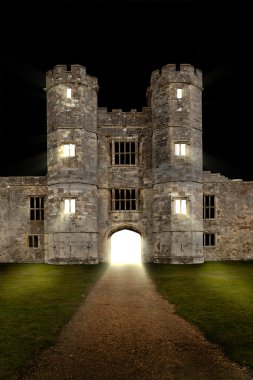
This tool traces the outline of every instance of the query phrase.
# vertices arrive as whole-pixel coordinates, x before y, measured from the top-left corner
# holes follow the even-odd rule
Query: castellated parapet
[[[53,70],[49,70],[46,74],[46,89],[48,89],[56,84],[62,83],[74,85],[80,85],[80,84],[88,86],[98,91],[98,82],[96,77],[90,76],[86,74],[86,67],[77,64],[71,65],[71,69],[67,71],[67,65],[56,65]]]
[[[182,83],[191,83],[198,87],[202,88],[202,72],[191,65],[187,64],[180,64],[178,67],[174,64],[169,64],[162,67],[161,70],[156,70],[152,72],[151,77],[151,86],[157,81],[161,83],[171,82]]]
[[[141,125],[145,124],[145,125],[149,124],[152,128],[151,117],[151,111],[152,113],[151,107],[142,107],[142,111],[140,112],[133,108],[130,112],[125,112],[121,109],[113,109],[109,111],[104,107],[99,107],[98,110],[98,125],[114,125],[118,127],[120,126],[125,127],[132,125],[133,126]]]
[[[42,262],[59,264],[70,263],[85,263],[111,262],[111,235],[122,229],[133,230],[142,236],[142,261],[147,262],[179,264],[199,264],[206,260],[253,260],[253,183],[229,179],[221,175],[202,171],[202,72],[187,64],[175,65],[171,63],[152,73],[150,86],[147,91],[148,106],[139,111],[134,109],[129,112],[118,109],[97,108],[98,81],[86,73],[86,68],[80,65],[58,65],[46,73],[47,115],[47,162],[48,172],[46,177],[10,177],[0,178],[0,262]]]

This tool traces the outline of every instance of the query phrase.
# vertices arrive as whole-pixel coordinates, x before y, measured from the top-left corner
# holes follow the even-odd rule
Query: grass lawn
[[[155,282],[158,289],[164,297],[168,299],[176,308],[176,313],[182,316],[200,328],[208,339],[219,344],[227,356],[242,365],[253,367],[253,262],[208,262],[202,265],[167,265],[147,264],[144,266]]]
[[[40,350],[53,344],[58,336],[60,330],[70,319],[79,304],[87,294],[91,287],[103,272],[107,266],[102,264],[96,265],[69,265],[63,266],[39,264],[0,264],[0,324],[1,328],[0,337],[0,379],[10,379],[19,373],[24,367]]]

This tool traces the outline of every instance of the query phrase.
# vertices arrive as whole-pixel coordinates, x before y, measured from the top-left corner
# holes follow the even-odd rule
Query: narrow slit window
[[[72,98],[72,92],[71,88],[67,88],[67,98],[70,98],[68,99]]]
[[[175,199],[175,213],[178,214],[187,214],[187,200],[185,199]]]
[[[215,219],[215,196],[213,195],[204,195],[203,198],[203,219]]]
[[[64,157],[75,157],[75,145],[73,144],[64,144],[63,149],[63,153]]]
[[[67,214],[74,214],[76,210],[76,199],[72,198],[68,198],[64,200],[64,213]]]
[[[177,97],[177,99],[182,99],[182,94],[183,96],[182,92],[182,89],[180,88],[178,88],[176,93]]]

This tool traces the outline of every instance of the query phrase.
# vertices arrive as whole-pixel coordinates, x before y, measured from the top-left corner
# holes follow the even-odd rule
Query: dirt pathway
[[[173,307],[156,292],[154,285],[141,267],[125,266],[121,267],[110,267],[95,286],[71,321],[63,330],[56,345],[50,349],[43,352],[36,364],[22,379],[27,380],[41,379],[46,380],[80,380],[124,380],[128,379],[139,380],[173,380],[177,379],[194,380],[232,380],[249,379],[253,378],[237,365],[228,361],[217,347],[205,340],[201,333],[190,324],[173,313]]]

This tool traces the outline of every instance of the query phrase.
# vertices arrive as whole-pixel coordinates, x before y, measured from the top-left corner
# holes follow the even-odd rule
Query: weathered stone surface
[[[97,202],[98,191],[97,186],[97,151],[98,147],[97,140],[97,79],[87,75],[84,67],[77,65],[72,65],[69,72],[65,66],[56,66],[53,71],[47,73],[47,113],[48,149],[48,194],[45,225],[45,236],[46,262],[97,263],[97,239],[98,235],[97,224],[98,211]],[[74,214],[64,214],[64,202],[66,198],[75,199],[76,209]],[[75,157],[63,157],[63,144],[75,144]],[[71,97],[67,99],[67,89],[71,89]]]
[[[86,263],[110,262],[110,236],[119,229],[131,229],[142,235],[142,262],[173,263],[201,263],[205,260],[242,260],[253,259],[253,182],[232,181],[219,174],[203,173],[202,156],[202,73],[190,65],[184,64],[179,67],[170,64],[151,74],[151,85],[148,89],[148,107],[143,107],[142,112],[134,110],[125,113],[120,109],[97,108],[98,79],[87,75],[86,68],[79,65],[72,65],[68,72],[66,65],[58,65],[46,74],[47,109],[48,177],[12,177],[0,178],[0,262]],[[112,196],[114,189],[135,189],[137,196],[137,207],[133,210],[118,211],[113,208]],[[122,141],[134,144],[136,151],[134,164],[118,164],[114,162],[113,150],[116,142]],[[29,200],[31,196],[45,196],[45,220],[30,220]],[[203,220],[203,194],[215,195],[216,205],[216,214],[214,219]],[[64,214],[64,203],[66,198],[75,199],[76,209],[74,214]],[[203,247],[203,232],[215,234],[216,246]],[[75,157],[63,157],[63,144],[75,144]],[[175,204],[178,199],[186,200],[187,214],[176,214]],[[186,144],[186,155],[178,157],[175,153],[175,144]],[[39,247],[29,248],[28,235],[38,235]],[[182,98],[177,98],[177,89],[182,89]],[[71,97],[67,98],[67,89],[71,89]]]
[[[0,226],[1,230],[0,237],[0,262],[44,262],[45,258],[44,239],[44,221],[40,220],[31,221],[30,218],[29,200],[30,196],[38,197],[47,195],[47,181],[46,177],[2,177],[0,180]],[[39,241],[39,248],[30,248],[28,244],[28,235],[38,235]]]
[[[213,174],[209,172],[204,172],[204,183],[203,188],[205,194],[215,195],[216,205],[216,214],[214,219],[204,219],[204,231],[216,234],[216,243],[214,247],[204,247],[204,254],[205,260],[253,260],[253,181],[245,182],[243,181],[231,180],[219,174]]]
[[[202,237],[203,230],[202,217],[202,153],[201,110],[202,88],[202,76],[189,65],[182,65],[177,72],[175,65],[167,65],[162,69],[161,74],[156,72],[152,74],[151,85],[151,97],[153,132],[153,177],[154,181],[153,188],[153,196],[154,248],[155,262],[184,263],[203,262]],[[187,211],[186,215],[175,214],[175,201],[181,198],[187,201]],[[184,143],[187,147],[186,156],[175,156],[175,143]],[[182,89],[182,99],[177,98],[177,89]]]

